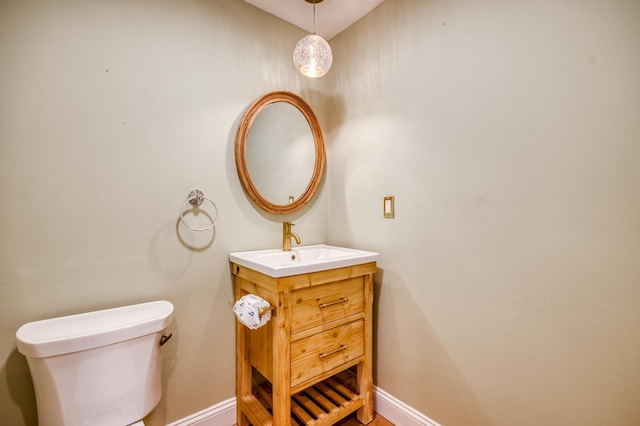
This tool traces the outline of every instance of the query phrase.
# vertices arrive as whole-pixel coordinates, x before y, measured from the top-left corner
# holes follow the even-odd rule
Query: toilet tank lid
[[[157,301],[84,313],[37,321],[24,324],[16,332],[18,350],[25,356],[40,358],[76,352],[104,346],[158,332],[166,328],[172,322],[174,307],[170,301]]]

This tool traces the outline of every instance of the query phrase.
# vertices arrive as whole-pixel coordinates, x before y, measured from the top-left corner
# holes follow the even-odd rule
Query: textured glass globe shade
[[[302,74],[308,77],[320,77],[326,74],[332,66],[333,57],[331,48],[328,43],[321,37],[315,34],[304,36],[297,44],[293,53],[293,60],[296,67]]]

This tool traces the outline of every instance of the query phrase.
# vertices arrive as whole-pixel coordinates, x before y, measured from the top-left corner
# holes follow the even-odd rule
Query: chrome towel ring
[[[203,192],[197,189],[194,189],[188,193],[186,201],[181,205],[180,212],[180,219],[185,226],[190,229],[194,231],[206,231],[213,228],[216,224],[218,212],[216,204],[209,198],[204,196]],[[194,207],[199,208],[199,206],[203,204],[205,200],[210,202],[214,209],[215,213],[212,219],[212,223],[208,226],[203,228],[197,228],[193,227],[186,223],[184,217],[185,207],[189,204]]]

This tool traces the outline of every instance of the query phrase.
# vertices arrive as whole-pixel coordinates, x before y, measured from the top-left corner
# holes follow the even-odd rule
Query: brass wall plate
[[[386,218],[394,218],[394,197],[392,196],[386,196],[385,198],[384,196],[383,207],[383,217]]]

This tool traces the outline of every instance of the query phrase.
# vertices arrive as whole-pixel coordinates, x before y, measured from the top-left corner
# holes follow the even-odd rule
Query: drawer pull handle
[[[323,359],[329,356],[339,352],[347,349],[349,347],[346,345],[341,345],[340,347],[325,353],[320,353],[319,356],[320,359]]]
[[[325,303],[321,303],[319,304],[319,308],[325,308],[334,305],[342,303],[348,302],[348,298],[345,298],[343,297],[339,299],[334,301]]]

